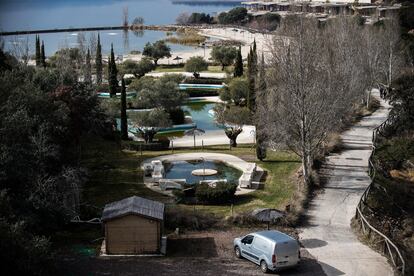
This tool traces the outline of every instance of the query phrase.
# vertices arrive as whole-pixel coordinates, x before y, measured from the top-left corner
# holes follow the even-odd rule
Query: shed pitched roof
[[[107,221],[119,217],[127,215],[132,214],[140,215],[159,220],[164,220],[164,204],[159,202],[135,196],[133,196],[108,204],[106,204],[102,215],[102,221]]]

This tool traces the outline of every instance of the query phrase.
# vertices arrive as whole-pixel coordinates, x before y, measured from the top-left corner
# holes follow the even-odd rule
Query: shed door
[[[154,253],[159,251],[159,222],[152,220],[136,216],[129,216],[111,222],[107,227],[108,243],[108,252],[111,254],[137,254]]]

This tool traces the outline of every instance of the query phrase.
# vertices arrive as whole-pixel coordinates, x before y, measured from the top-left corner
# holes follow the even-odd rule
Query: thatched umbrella
[[[262,208],[258,209],[254,209],[256,210],[252,211],[251,216],[255,218],[256,220],[267,223],[267,228],[269,231],[269,227],[270,223],[275,221],[285,216],[285,215],[283,212],[276,209],[268,208]]]
[[[196,146],[196,135],[202,135],[206,132],[202,129],[194,128],[187,130],[184,132],[184,135],[189,136],[193,136],[194,138],[194,149]]]
[[[177,63],[178,65],[178,61],[181,60],[182,60],[182,58],[178,56],[177,56],[172,60],[177,61]]]

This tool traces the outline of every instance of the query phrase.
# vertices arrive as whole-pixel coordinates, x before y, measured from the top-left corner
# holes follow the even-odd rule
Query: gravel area
[[[191,233],[169,239],[168,248],[168,255],[165,257],[91,257],[69,256],[62,256],[59,266],[61,270],[61,275],[212,275],[216,276],[223,275],[263,275],[258,266],[244,259],[237,259],[234,255],[232,246],[233,238],[239,236],[243,235],[256,230],[252,229],[237,229],[229,231],[215,231]],[[325,275],[322,270],[320,265],[306,251],[301,249],[302,261],[298,267],[276,273],[272,273],[272,275]]]

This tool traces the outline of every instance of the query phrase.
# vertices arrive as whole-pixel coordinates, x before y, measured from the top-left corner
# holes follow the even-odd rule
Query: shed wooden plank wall
[[[154,253],[159,252],[160,246],[160,222],[155,220],[135,215],[129,215],[105,222],[106,250],[108,254],[133,254]]]

